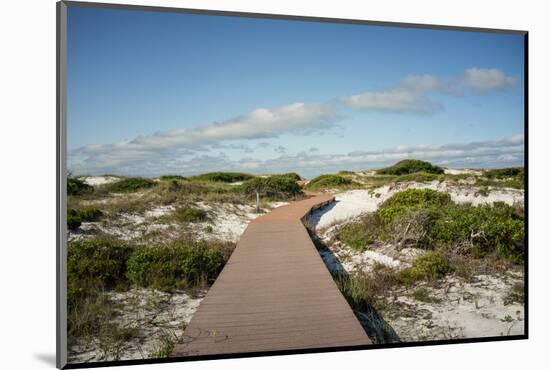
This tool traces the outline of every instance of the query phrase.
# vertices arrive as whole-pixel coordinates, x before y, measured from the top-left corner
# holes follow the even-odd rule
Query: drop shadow
[[[56,367],[56,354],[48,353],[42,353],[40,354],[34,354],[33,357],[45,364],[50,366],[52,367]]]
[[[376,344],[399,343],[401,341],[398,335],[392,327],[372,305],[364,303],[359,307],[355,307],[351,300],[342,292],[364,330],[371,340]],[[338,279],[349,279],[350,277],[338,258],[318,236],[312,229],[308,228],[308,232],[311,238],[322,257],[323,261],[327,267],[335,281]]]

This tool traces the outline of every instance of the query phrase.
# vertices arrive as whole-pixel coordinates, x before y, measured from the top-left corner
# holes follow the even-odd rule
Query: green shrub
[[[67,194],[70,195],[80,195],[85,193],[89,193],[93,191],[93,187],[89,185],[80,179],[74,178],[69,177],[67,180]]]
[[[201,222],[207,220],[208,216],[206,211],[198,208],[186,207],[181,208],[177,208],[171,216],[178,222]]]
[[[382,203],[378,211],[379,216],[385,224],[391,224],[393,221],[407,213],[419,209],[423,209],[432,208],[436,210],[441,210],[453,204],[450,196],[448,193],[440,192],[429,189],[409,189],[397,193]]]
[[[80,226],[82,222],[91,222],[98,221],[103,215],[102,211],[96,208],[92,207],[87,207],[79,210],[75,209],[68,209],[67,214],[67,225],[70,230],[76,229]]]
[[[135,252],[128,261],[128,278],[137,285],[168,291],[175,289],[203,284],[217,277],[225,262],[225,256],[219,247],[209,245],[203,242],[195,244],[187,241],[179,241],[172,244],[151,248],[144,247]]]
[[[338,230],[338,239],[352,248],[360,251],[364,250],[371,244],[380,239],[383,230],[383,226],[379,217],[375,214],[369,214],[357,222],[348,223]]]
[[[204,181],[219,182],[231,183],[236,182],[249,180],[255,177],[254,176],[246,173],[232,172],[210,172],[212,173],[207,173],[192,177],[192,179]]]
[[[479,187],[492,187],[505,188],[524,189],[525,183],[523,179],[514,178],[498,179],[494,179],[476,178],[475,185]]]
[[[503,187],[510,188],[523,189],[525,185],[525,179],[524,168],[518,167],[514,168],[505,168],[499,169],[485,170],[483,173],[484,178],[476,178],[476,185],[480,187],[487,187],[489,186],[502,188]]]
[[[225,264],[223,252],[218,248],[211,248],[204,244],[200,244],[191,249],[189,253],[182,263],[182,270],[185,277],[186,281],[192,285],[196,285],[216,278]]]
[[[434,239],[450,243],[462,240],[467,241],[474,247],[478,248],[480,252],[485,253],[495,251],[500,256],[515,262],[523,261],[524,249],[524,218],[518,215],[515,208],[502,202],[497,202],[491,205],[484,205],[476,207],[469,205],[457,205],[447,208],[441,217],[434,224],[432,235]]]
[[[187,178],[179,175],[164,175],[159,177],[159,180],[163,181],[180,180],[184,180]]]
[[[410,210],[395,218],[385,228],[386,231],[384,235],[386,239],[392,243],[398,248],[404,248],[408,247],[430,249],[435,241],[431,233],[434,223],[441,215],[442,210],[434,207],[428,208],[419,208]]]
[[[100,209],[93,207],[87,207],[77,211],[83,222],[94,222],[100,220],[103,215],[103,213]]]
[[[353,309],[360,311],[368,310],[369,306],[373,306],[377,309],[383,308],[384,300],[379,298],[388,294],[389,289],[393,286],[399,284],[395,271],[391,268],[379,263],[375,263],[372,267],[370,273],[360,270],[356,271],[351,274],[339,274],[333,277],[337,286]]]
[[[410,159],[408,160],[403,160],[399,162],[392,166],[378,170],[377,173],[387,175],[401,175],[410,174],[418,172],[424,172],[434,174],[443,174],[444,170],[442,167],[436,166],[428,162],[419,160]]]
[[[282,176],[290,178],[294,180],[294,181],[298,181],[302,180],[302,178],[298,173],[294,172],[289,172],[291,173],[287,173],[279,175],[277,176]]]
[[[67,223],[68,229],[73,230],[81,226],[82,220],[80,216],[77,211],[73,209],[69,209],[67,213]]]
[[[480,195],[486,197],[490,194],[490,189],[486,186],[481,188],[480,188],[478,192],[479,194]]]
[[[524,168],[520,167],[517,167],[513,168],[509,168],[493,169],[484,171],[484,176],[490,179],[496,178],[497,179],[501,179],[513,177],[518,177],[518,178],[523,180],[524,176]]]
[[[470,204],[456,204],[452,202],[449,194],[428,189],[410,189],[397,193],[382,203],[376,213],[362,218],[359,222],[350,223],[339,229],[337,237],[352,248],[361,249],[377,241],[389,241],[400,247],[418,247],[428,249],[443,247],[470,253],[476,256],[482,256],[494,252],[499,256],[515,263],[523,262],[525,244],[523,208],[516,206],[510,206],[502,202],[497,202],[488,205],[474,206]]]
[[[103,185],[102,189],[103,189],[109,192],[120,193],[129,193],[138,191],[143,189],[147,189],[152,187],[156,185],[155,181],[145,178],[136,177],[134,178],[126,178],[116,182],[108,184]]]
[[[342,176],[330,174],[321,175],[313,179],[306,184],[306,189],[311,190],[331,189],[336,188],[345,188],[357,186],[360,186],[360,184],[348,178]]]
[[[395,182],[429,182],[434,181],[436,180],[441,181],[444,179],[444,175],[430,173],[424,172],[417,172],[415,173],[407,174],[398,176],[395,180]]]
[[[368,309],[375,301],[375,295],[371,288],[371,281],[367,275],[359,273],[356,273],[352,275],[338,275],[333,278],[338,288],[342,293],[351,307],[355,310],[359,310],[359,311]]]
[[[126,262],[134,250],[134,248],[122,242],[107,238],[96,238],[86,240],[70,242],[68,247],[67,266],[67,275],[68,285],[74,288],[85,288],[91,286],[96,286],[108,289],[123,285],[127,282],[126,277]]]
[[[443,276],[452,270],[448,260],[440,251],[432,251],[420,256],[413,262],[413,266],[400,271],[398,275],[399,280],[405,284],[409,285],[419,280],[435,280]]]
[[[184,287],[185,283],[182,276],[182,271],[181,264],[187,253],[188,246],[178,245],[164,245],[166,246],[147,247],[143,247],[137,250],[129,259],[127,277],[135,284],[145,287],[151,287],[162,290],[170,290]]]
[[[285,199],[289,197],[293,197],[302,193],[301,188],[292,177],[284,175],[273,175],[266,177],[257,177],[243,183],[240,188],[247,195],[255,195],[256,191],[260,193],[260,195],[275,198]]]

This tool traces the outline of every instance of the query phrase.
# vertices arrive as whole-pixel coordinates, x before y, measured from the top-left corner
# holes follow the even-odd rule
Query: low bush
[[[70,242],[68,247],[67,264],[68,298],[69,307],[86,295],[90,289],[111,289],[126,286],[128,281],[126,277],[127,260],[134,251],[134,247],[122,242],[108,238],[97,238],[85,240]]]
[[[255,177],[254,176],[246,173],[232,172],[210,172],[212,173],[207,173],[195,176],[190,179],[196,180],[216,182],[220,182],[229,183],[249,180]]]
[[[69,209],[67,213],[67,225],[69,230],[73,230],[76,229],[81,226],[82,220],[77,211],[73,209]]]
[[[80,179],[74,178],[69,177],[67,180],[67,194],[70,195],[79,195],[92,192],[94,190],[92,186],[89,185]]]
[[[298,173],[294,172],[289,172],[291,173],[280,174],[282,175],[277,175],[275,176],[280,176],[287,177],[295,181],[299,181],[303,179],[302,178]]]
[[[444,175],[424,172],[417,172],[415,173],[407,174],[398,176],[395,180],[395,182],[424,182],[439,181],[443,181],[444,179]]]
[[[395,343],[399,341],[397,334],[386,322],[378,312],[380,310],[384,310],[391,299],[389,299],[390,288],[394,285],[400,283],[396,280],[394,271],[380,264],[375,264],[371,272],[367,273],[361,270],[349,275],[339,275],[333,276],[335,283],[353,310],[365,330],[374,343]]]
[[[207,212],[202,209],[189,207],[184,207],[180,208],[177,208],[171,216],[178,222],[199,222],[206,221],[208,218]]]
[[[186,177],[179,175],[164,175],[159,177],[159,180],[163,181],[180,180],[185,180],[186,178]]]
[[[108,184],[103,185],[102,189],[109,192],[118,193],[129,193],[139,191],[139,190],[151,188],[156,185],[156,182],[150,179],[138,177],[132,178],[126,178],[116,182]]]
[[[414,159],[407,160],[403,160],[390,167],[383,168],[377,171],[378,174],[389,175],[403,175],[415,173],[419,172],[423,172],[433,174],[443,174],[444,170],[442,167],[436,166],[428,162]]]
[[[391,242],[399,249],[410,247],[417,248],[423,248],[427,249],[431,248],[434,241],[431,232],[434,222],[439,216],[440,210],[433,208],[418,208],[407,212],[392,220],[392,222],[385,227],[386,231],[385,238]]]
[[[521,207],[508,205],[502,202],[497,202],[489,205],[473,206],[469,204],[456,204],[452,202],[449,194],[426,189],[408,189],[394,195],[383,203],[375,214],[367,216],[356,222],[348,224],[338,230],[338,238],[351,247],[361,249],[377,241],[390,241],[399,248],[412,247],[428,249],[446,248],[458,254],[470,254],[476,257],[482,257],[492,253],[516,264],[524,260],[524,216]]]
[[[383,226],[381,221],[377,214],[370,214],[362,218],[359,222],[349,223],[338,230],[338,239],[352,248],[360,251],[364,250],[376,241],[380,239],[383,232]]]
[[[407,213],[419,209],[425,209],[429,208],[437,210],[440,210],[453,204],[450,196],[448,193],[440,192],[429,189],[409,189],[397,193],[382,203],[379,209],[378,213],[383,222],[390,225],[393,221]]]
[[[484,171],[484,176],[490,179],[501,179],[515,177],[522,179],[524,178],[524,168],[520,167],[512,167],[514,168],[509,168],[493,169]]]
[[[479,195],[486,197],[490,194],[490,189],[486,186],[481,188],[480,188],[478,192]]]
[[[339,275],[334,278],[335,282],[338,288],[342,293],[352,308],[359,311],[367,309],[369,305],[372,305],[375,301],[376,297],[371,288],[371,284],[372,280],[366,275],[357,273],[353,275]]]
[[[216,278],[223,267],[226,257],[220,247],[203,242],[197,243],[186,241],[179,241],[172,244],[153,248],[142,248],[132,255],[128,262],[128,278],[134,283],[141,286],[154,288],[166,291],[181,288],[202,285]]]
[[[321,175],[315,178],[308,182],[305,188],[309,190],[318,190],[326,189],[345,188],[356,187],[360,186],[360,184],[348,178],[339,175],[328,174],[324,175]]]
[[[348,302],[354,310],[363,311],[369,306],[373,306],[377,309],[383,309],[384,300],[379,298],[386,296],[390,288],[399,283],[394,270],[380,263],[374,264],[369,274],[361,270],[357,271],[350,275],[346,274],[338,274],[333,277],[336,284]]]
[[[70,242],[68,247],[67,266],[67,320],[69,341],[79,338],[89,339],[98,341],[102,351],[117,352],[130,337],[135,334],[135,327],[120,327],[112,321],[115,314],[116,303],[109,300],[108,296],[104,294],[105,290],[126,290],[133,284],[169,291],[179,288],[191,288],[202,287],[216,278],[229,257],[234,245],[229,243],[215,243],[184,241],[179,241],[172,244],[155,247],[132,246],[124,242],[104,237],[97,237],[93,239]]]
[[[445,209],[440,218],[435,221],[432,231],[433,238],[450,244],[459,241],[464,241],[468,243],[470,248],[475,248],[477,253],[485,254],[494,251],[500,256],[515,262],[523,261],[524,249],[524,218],[517,214],[515,208],[502,202],[497,202],[491,205],[484,205],[476,207],[469,205],[457,205]]]
[[[403,283],[409,285],[419,280],[436,280],[451,271],[451,267],[447,258],[439,251],[434,251],[430,252],[427,252],[416,259],[413,263],[412,267],[399,271],[398,276],[399,280]]]
[[[77,211],[83,222],[92,222],[99,221],[103,215],[103,213],[100,209],[93,207],[87,207],[81,209]]]
[[[103,212],[97,208],[91,207],[88,207],[80,209],[69,209],[67,212],[67,225],[70,230],[76,229],[80,226],[82,222],[94,222],[99,220],[103,216]]]
[[[282,175],[273,175],[266,177],[257,177],[243,183],[240,188],[244,194],[250,196],[255,195],[257,191],[260,195],[275,199],[287,199],[302,194],[301,188],[297,183],[295,179],[290,176]]]
[[[518,167],[513,168],[506,168],[487,170],[483,171],[483,177],[476,180],[476,185],[480,187],[489,187],[489,186],[501,188],[507,188],[524,189],[525,185],[525,177],[524,168]]]

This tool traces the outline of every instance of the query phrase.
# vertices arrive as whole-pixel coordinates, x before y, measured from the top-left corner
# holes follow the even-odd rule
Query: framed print
[[[62,1],[57,5],[58,33],[57,106],[58,120],[58,336],[57,367],[68,368],[318,352],[521,339],[527,339],[527,179],[527,32],[279,15]]]

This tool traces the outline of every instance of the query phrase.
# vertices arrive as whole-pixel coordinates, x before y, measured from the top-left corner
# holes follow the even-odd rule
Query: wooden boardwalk
[[[331,202],[334,197],[323,195],[296,202],[276,209],[250,223],[225,267],[207,294],[185,331],[183,344],[176,344],[172,357],[258,352],[365,345],[371,342],[347,302],[338,289],[314,245],[302,221],[312,209]]]

